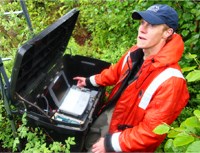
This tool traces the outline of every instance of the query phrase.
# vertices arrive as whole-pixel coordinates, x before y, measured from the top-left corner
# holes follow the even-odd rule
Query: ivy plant
[[[154,129],[154,132],[157,134],[167,134],[168,139],[167,140],[164,146],[164,151],[167,152],[187,152],[185,153],[193,152],[197,153],[200,152],[198,145],[199,147],[200,145],[200,110],[195,110],[194,112],[194,116],[192,116],[183,121],[179,127],[173,127],[166,124],[162,124],[158,126]]]

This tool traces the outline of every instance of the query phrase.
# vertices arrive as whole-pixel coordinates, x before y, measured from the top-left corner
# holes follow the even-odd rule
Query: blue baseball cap
[[[142,18],[149,23],[154,25],[165,24],[167,25],[175,31],[177,30],[178,26],[178,15],[176,11],[171,7],[167,5],[160,4],[156,4],[150,7],[145,11],[139,11],[133,12],[132,17],[134,19],[138,20]]]

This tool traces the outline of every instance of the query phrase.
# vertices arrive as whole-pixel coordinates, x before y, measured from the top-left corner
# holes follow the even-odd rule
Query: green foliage
[[[159,134],[163,134],[167,133],[168,138],[169,138],[165,144],[164,149],[165,152],[185,152],[183,151],[190,152],[200,152],[196,147],[199,145],[200,141],[200,112],[199,110],[195,110],[194,112],[194,116],[188,118],[184,121],[181,123],[180,127],[176,127],[176,128],[170,126],[166,124],[162,124],[157,127],[154,129],[154,133]]]
[[[187,82],[191,82],[200,81],[200,70],[193,70],[193,71],[189,73],[186,77],[186,79],[189,81]]]
[[[180,25],[179,31],[182,35],[184,39],[185,45],[185,52],[180,63],[183,69],[183,71],[185,75],[188,82],[189,89],[190,95],[190,102],[188,106],[194,109],[198,107],[200,104],[200,76],[199,78],[200,63],[199,61],[200,57],[198,53],[200,49],[200,40],[199,42],[200,36],[200,16],[199,18],[200,11],[200,7],[199,2],[195,1],[182,1],[178,3],[181,5],[177,6],[181,9],[178,9],[180,18],[179,26]]]
[[[187,81],[190,82],[196,82],[200,81],[200,70],[198,70],[200,67],[200,60],[199,62],[197,54],[194,54],[188,53],[185,57],[190,60],[196,61],[194,62],[196,63],[195,66],[185,67],[182,69],[184,73],[185,72],[189,72],[186,77]]]
[[[2,147],[5,148],[12,148],[14,140],[13,138],[12,131],[8,118],[6,115],[5,110],[3,103],[2,99],[1,101],[0,99],[0,130],[1,128],[0,133],[0,142],[2,142]],[[1,98],[1,94],[0,96]]]
[[[13,146],[13,151],[16,151],[18,146],[20,142],[20,140],[22,140],[26,141],[24,148],[22,152],[24,153],[33,152],[45,152],[49,153],[54,152],[70,152],[70,146],[76,144],[75,142],[75,138],[73,137],[67,137],[69,138],[65,140],[65,144],[60,143],[62,142],[53,141],[51,142],[54,142],[49,145],[47,143],[47,136],[43,130],[38,127],[36,128],[28,127],[27,124],[26,113],[25,113],[22,118],[22,123],[19,127],[17,131],[18,133],[18,137],[16,137]]]
[[[166,133],[169,132],[170,128],[171,127],[166,124],[162,124],[158,126],[152,131],[155,133],[161,135]]]

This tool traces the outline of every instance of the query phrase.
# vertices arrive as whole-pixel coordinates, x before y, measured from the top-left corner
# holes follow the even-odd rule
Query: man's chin
[[[145,49],[146,48],[144,44],[138,43],[137,42],[137,47],[140,48]]]

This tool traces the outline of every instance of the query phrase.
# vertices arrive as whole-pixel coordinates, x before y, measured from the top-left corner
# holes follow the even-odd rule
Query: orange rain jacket
[[[146,90],[157,76],[162,72],[168,68],[171,68],[176,70],[181,71],[178,62],[183,54],[184,44],[180,35],[174,34],[172,38],[158,53],[147,58],[143,63],[138,73],[137,74],[138,78],[130,84],[128,86],[118,100],[115,107],[110,124],[109,133],[105,138],[105,146],[107,151],[126,152],[130,152],[139,151],[137,152],[155,151],[164,139],[166,135],[158,135],[153,132],[154,128],[163,123],[171,124],[177,117],[188,102],[189,96],[185,79],[181,77],[172,76],[167,79],[158,86],[153,93],[150,92],[152,95],[148,104],[145,104],[146,107],[140,106],[141,100]],[[128,62],[130,68],[132,62],[129,54],[137,50],[137,46],[133,46],[117,63],[109,68],[104,70],[99,74],[90,77],[90,82],[94,85],[108,86],[115,85],[110,95],[110,100],[119,88],[128,69]],[[118,127],[125,125],[124,130]],[[165,73],[164,77],[170,74],[169,73]],[[149,98],[144,98],[143,102]],[[158,85],[155,82],[153,86]],[[150,89],[154,89],[154,87]]]

